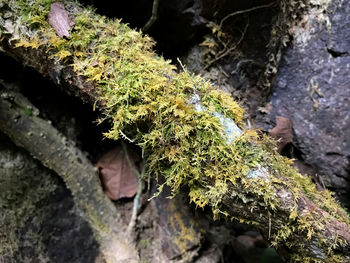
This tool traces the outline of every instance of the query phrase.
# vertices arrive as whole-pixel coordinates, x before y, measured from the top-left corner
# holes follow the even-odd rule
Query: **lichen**
[[[181,73],[176,73],[176,68],[153,51],[154,40],[138,31],[133,30],[119,20],[114,20],[95,14],[90,8],[80,8],[77,3],[64,2],[75,23],[69,39],[59,38],[46,20],[53,0],[17,1],[11,0],[9,6],[20,11],[23,22],[27,24],[29,33],[24,31],[19,39],[14,39],[17,47],[28,48],[41,48],[47,51],[50,58],[70,65],[77,74],[94,83],[99,92],[96,101],[101,101],[106,115],[106,119],[112,120],[112,129],[105,133],[106,137],[116,140],[123,138],[133,142],[140,146],[148,166],[147,178],[163,176],[166,182],[158,187],[160,191],[167,184],[174,195],[183,188],[189,189],[190,200],[198,207],[211,206],[215,218],[225,217],[247,223],[259,224],[260,223],[231,214],[223,207],[222,200],[228,196],[233,196],[242,203],[256,203],[271,213],[278,213],[281,206],[280,200],[276,195],[277,190],[284,188],[289,190],[293,198],[294,206],[289,212],[289,221],[278,232],[271,235],[271,242],[276,246],[283,244],[292,247],[298,247],[297,241],[291,241],[289,237],[296,233],[306,236],[310,240],[318,235],[329,218],[335,218],[349,224],[348,218],[328,191],[319,192],[309,178],[303,176],[290,166],[291,161],[277,154],[275,144],[272,140],[253,131],[243,129],[243,109],[226,93],[221,91],[199,76],[193,75],[184,69]],[[314,213],[302,214],[297,208],[297,201],[301,195],[305,195],[321,208],[328,212],[328,218],[321,219]],[[336,257],[332,248],[343,244],[341,240],[323,240],[322,247],[331,248],[327,257]],[[232,121],[238,125],[232,130],[235,135],[228,131]],[[315,263],[319,259],[309,259]]]
[[[172,215],[169,219],[169,223],[171,227],[171,228],[176,229],[179,231],[175,233],[174,238],[174,244],[177,246],[181,253],[182,257],[185,257],[186,253],[189,248],[191,248],[190,246],[197,243],[200,238],[200,237],[199,233],[194,230],[193,225],[189,225],[185,223],[179,212],[176,212],[172,214]]]

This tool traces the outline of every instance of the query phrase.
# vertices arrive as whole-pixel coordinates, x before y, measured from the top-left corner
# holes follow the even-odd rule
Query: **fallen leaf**
[[[112,150],[108,152],[100,158],[96,165],[100,171],[100,176],[103,188],[105,193],[109,198],[113,200],[117,200],[123,198],[131,198],[136,194],[138,186],[137,174],[131,169],[122,146],[117,146]],[[137,170],[139,169],[138,165],[139,159],[138,155],[130,149],[128,149],[128,154],[131,162]]]
[[[49,18],[49,23],[55,30],[58,36],[62,38],[65,37],[69,38],[69,32],[70,28],[74,25],[74,22],[70,19],[66,10],[63,4],[58,2],[54,2],[56,3],[51,4],[50,11],[48,18]]]
[[[278,116],[276,118],[276,126],[269,132],[270,136],[271,136],[277,140],[278,144],[278,152],[282,152],[281,151],[287,144],[292,142],[293,137],[292,132],[292,124],[289,118]]]

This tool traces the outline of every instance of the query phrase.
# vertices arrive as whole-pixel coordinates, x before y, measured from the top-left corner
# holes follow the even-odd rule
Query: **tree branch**
[[[76,205],[78,209],[89,223],[93,230],[96,238],[101,246],[101,250],[107,260],[111,262],[122,262],[119,260],[127,260],[127,262],[138,262],[138,255],[133,243],[129,242],[127,236],[123,236],[123,226],[120,217],[111,201],[104,195],[97,175],[97,171],[83,153],[46,121],[40,118],[38,109],[19,93],[12,90],[0,89],[0,130],[9,136],[15,144],[24,148],[34,157],[40,161],[48,168],[54,171],[63,179],[67,186],[71,190]],[[123,249],[122,253],[118,253],[117,247]]]
[[[157,19],[158,8],[159,2],[161,0],[153,0],[152,13],[151,17],[150,18],[147,22],[142,29],[143,32],[145,32],[149,30],[149,29],[154,23]]]
[[[309,179],[301,175],[291,168],[288,161],[276,153],[272,142],[265,138],[261,139],[254,131],[242,131],[242,109],[228,95],[218,91],[204,80],[185,71],[177,74],[172,66],[154,53],[150,48],[153,44],[151,40],[117,21],[111,21],[79,6],[74,2],[64,1],[70,16],[75,18],[75,26],[68,39],[60,39],[48,24],[46,15],[50,7],[47,2],[38,0],[31,6],[19,6],[18,1],[10,0],[0,11],[1,17],[6,18],[0,21],[1,47],[6,53],[31,66],[70,92],[93,104],[97,100],[100,106],[113,121],[113,128],[106,136],[117,140],[122,133],[140,146],[147,159],[148,176],[162,176],[174,195],[182,189],[188,189],[190,200],[200,207],[210,206],[215,216],[238,220],[255,225],[286,260],[301,262],[347,262],[349,258],[349,247],[350,237],[349,218],[327,191],[319,192]],[[16,127],[16,123],[8,122],[14,116],[4,115],[2,121],[2,130]],[[45,159],[56,152],[43,152]],[[9,102],[5,100],[6,110],[10,110]],[[28,118],[22,115],[18,122]],[[34,140],[43,140],[38,135]]]

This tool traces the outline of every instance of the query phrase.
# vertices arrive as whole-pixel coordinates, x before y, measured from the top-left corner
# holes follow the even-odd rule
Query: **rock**
[[[350,207],[350,200],[347,193],[350,189],[349,183],[350,179],[350,79],[350,6],[345,1],[335,0],[327,7],[321,5],[312,9],[301,25],[294,29],[294,44],[286,51],[278,73],[271,98],[273,108],[270,114],[270,119],[274,120],[277,115],[290,118],[293,123],[294,137],[294,145],[301,150],[303,159],[309,164],[313,166],[325,185],[336,192],[339,198],[345,206]]]

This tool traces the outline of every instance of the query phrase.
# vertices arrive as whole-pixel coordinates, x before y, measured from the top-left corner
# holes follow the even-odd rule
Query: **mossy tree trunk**
[[[298,262],[346,262],[350,260],[349,246],[350,238],[349,218],[328,191],[318,192],[312,182],[290,167],[290,162],[275,152],[273,142],[253,131],[242,131],[242,110],[228,95],[218,91],[204,80],[185,71],[178,74],[173,66],[152,51],[152,41],[118,21],[111,21],[79,6],[76,2],[64,1],[64,5],[75,24],[68,39],[59,38],[48,22],[48,15],[52,1],[7,1],[2,3],[0,26],[1,47],[4,52],[48,77],[67,91],[92,104],[97,104],[113,122],[113,128],[106,136],[115,139],[122,137],[138,144],[142,149],[148,164],[148,176],[163,176],[174,194],[187,187],[191,201],[200,207],[210,206],[215,217],[223,217],[253,224],[257,227],[286,260]],[[0,129],[18,132],[4,118]],[[87,198],[94,210],[97,204]],[[75,186],[68,184],[74,193]],[[31,144],[23,146],[30,148]]]

